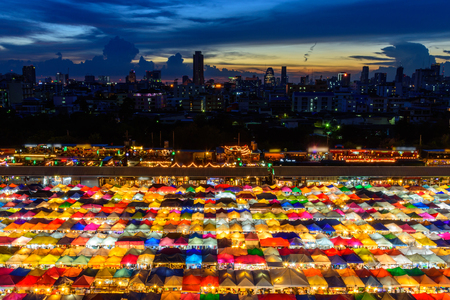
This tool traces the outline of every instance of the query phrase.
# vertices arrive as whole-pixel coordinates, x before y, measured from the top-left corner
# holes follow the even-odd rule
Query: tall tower
[[[200,51],[195,51],[195,53],[193,56],[193,78],[194,84],[199,85],[203,85],[204,83],[204,61],[203,56]]]
[[[273,68],[269,67],[266,71],[266,73],[264,77],[264,85],[267,87],[272,87],[276,85],[276,79],[275,77]]]
[[[360,80],[362,84],[368,84],[369,82],[369,67],[367,66],[363,66],[362,73],[361,71],[361,76]]]
[[[395,82],[400,83],[404,82],[403,81],[403,73],[404,69],[401,65],[399,68],[398,66],[396,73]]]
[[[35,67],[32,65],[28,66],[23,66],[22,70],[22,74],[24,78],[25,83],[29,83],[33,85],[37,84],[36,83],[36,76]]]
[[[281,85],[283,86],[287,84],[288,82],[287,72],[287,68],[286,66],[282,66],[281,73]]]

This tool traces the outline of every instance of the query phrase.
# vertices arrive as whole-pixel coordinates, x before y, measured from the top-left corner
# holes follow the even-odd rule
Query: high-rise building
[[[65,85],[68,83],[68,74],[64,74],[59,72],[56,74],[56,78],[55,78],[57,82],[62,84]]]
[[[283,86],[287,84],[288,82],[287,72],[287,68],[286,66],[282,66],[281,73],[281,85]]]
[[[161,82],[161,70],[155,70],[151,71],[146,71],[146,80],[150,82]]]
[[[190,76],[185,75],[183,76],[182,77],[182,84],[184,85],[186,85],[193,82],[191,80],[189,77]]]
[[[404,74],[403,75],[404,68],[401,66],[397,68],[395,80],[396,83],[401,83],[403,82],[403,78]]]
[[[91,74],[87,74],[86,76],[85,74],[85,82],[88,83],[94,83],[95,81],[95,76]]]
[[[350,84],[350,82],[351,74],[346,72],[342,72],[338,73],[338,82],[339,82],[341,86],[349,86]]]
[[[22,73],[24,80],[25,83],[29,83],[33,85],[36,84],[36,76],[35,67],[32,65],[28,66],[23,66],[22,71]]]
[[[440,75],[440,64],[438,63],[433,64],[431,66],[431,70],[433,70],[433,74],[431,74],[437,77]]]
[[[194,84],[199,85],[203,85],[204,83],[204,59],[202,54],[201,51],[195,51],[195,53],[193,56],[193,80]]]
[[[387,74],[385,73],[375,73],[374,76],[374,83],[377,85],[382,85],[386,83],[387,79]]]
[[[129,83],[135,83],[136,81],[136,74],[134,70],[132,70],[128,73],[130,74],[126,76],[126,82]]]
[[[369,82],[369,66],[363,66],[360,79],[362,85],[363,84],[368,84]]]
[[[101,83],[110,83],[110,76],[106,75],[99,75],[98,77],[98,81]]]
[[[266,71],[266,73],[264,77],[264,85],[267,87],[272,87],[276,85],[276,79],[275,77],[273,68],[269,67]]]

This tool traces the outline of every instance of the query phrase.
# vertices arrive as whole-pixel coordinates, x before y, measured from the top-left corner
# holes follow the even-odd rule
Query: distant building
[[[387,80],[387,74],[385,73],[375,73],[374,76],[374,84],[377,85],[382,85],[386,84]]]
[[[130,74],[126,76],[126,83],[135,83],[136,81],[136,74],[134,70],[132,70],[128,73]]]
[[[161,82],[161,70],[155,70],[151,71],[146,71],[146,73],[145,77],[147,81],[152,82]]]
[[[95,81],[95,76],[91,74],[87,74],[89,75],[85,75],[85,82],[88,83],[94,83]]]
[[[103,83],[110,83],[110,76],[104,75],[99,75],[98,78],[98,82]]]
[[[9,106],[10,105],[14,106],[20,104],[25,99],[30,98],[34,98],[33,84],[29,83],[25,83],[21,81],[11,81],[8,85]]]
[[[350,85],[351,79],[351,74],[346,72],[341,72],[339,73],[338,74],[338,78],[337,78],[340,85],[344,87],[348,87]]]
[[[192,81],[189,77],[190,76],[185,75],[183,76],[182,77],[182,84],[184,85],[186,85],[193,82]]]
[[[264,83],[265,87],[274,87],[276,84],[276,79],[275,77],[273,68],[269,67],[266,71],[266,73],[264,77]]]
[[[61,83],[62,85],[66,85],[68,82],[69,77],[68,74],[65,74],[58,72],[56,75],[55,81],[56,79],[57,83]]]
[[[73,95],[65,95],[63,96],[54,96],[53,98],[53,102],[56,107],[63,106],[70,106],[74,104],[77,99],[77,96]]]
[[[145,91],[141,92],[135,93],[129,94],[128,97],[134,100],[135,105],[135,109],[141,111],[148,111],[148,112],[163,108],[166,106],[166,95],[161,93],[157,93]]]
[[[362,85],[363,84],[368,84],[369,82],[369,66],[363,66],[360,79]]]
[[[286,66],[282,66],[281,73],[281,85],[283,86],[287,84],[288,83],[287,68]]]
[[[401,66],[397,68],[395,80],[396,83],[402,83],[403,81],[404,73],[403,75],[404,68]]]
[[[294,92],[292,96],[292,111],[297,112],[311,112],[330,111],[334,111],[338,108],[334,98],[334,93],[330,92],[309,93],[305,92]]]
[[[195,53],[193,56],[193,80],[194,84],[199,85],[203,85],[205,80],[204,79],[204,59],[202,54],[201,51],[195,51]]]
[[[36,83],[36,74],[35,67],[32,65],[28,66],[23,66],[22,71],[23,78],[25,83],[29,83],[33,85],[37,84]]]

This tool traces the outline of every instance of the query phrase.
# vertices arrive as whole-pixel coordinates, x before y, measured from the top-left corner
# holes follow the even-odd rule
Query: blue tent
[[[393,238],[395,239],[386,239],[395,247],[406,247],[407,245],[398,238]]]
[[[376,231],[389,231],[389,229],[385,227],[382,223],[373,223],[372,226]]]
[[[347,265],[347,262],[338,255],[332,255],[334,256],[330,256],[329,259],[332,265]]]
[[[20,267],[18,268],[13,270],[9,275],[14,276],[21,276],[23,277],[27,275],[31,270],[32,269],[25,269]]]
[[[311,232],[319,232],[323,230],[319,227],[319,226],[314,223],[311,224],[306,226],[310,233]]]
[[[372,287],[383,288],[383,285],[373,276],[368,276],[370,277],[360,278],[362,282],[367,286],[365,287]]]
[[[159,241],[161,240],[154,238],[149,238],[151,239],[147,239],[144,244],[146,248],[147,247],[152,247],[159,246]]]
[[[344,255],[341,257],[347,261],[347,263],[357,264],[361,264],[365,262],[357,255],[353,253],[348,255]]]
[[[193,254],[194,255],[190,255],[186,257],[186,264],[201,264],[202,262],[202,257],[201,255]]]
[[[74,224],[71,228],[71,230],[74,230],[83,231],[86,226],[80,223],[78,223]]]

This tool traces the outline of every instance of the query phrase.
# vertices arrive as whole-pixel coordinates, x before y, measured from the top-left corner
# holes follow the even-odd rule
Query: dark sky
[[[53,76],[57,71],[64,72],[69,68],[71,77],[82,77],[87,74],[104,75],[123,78],[131,68],[136,69],[139,77],[146,70],[155,68],[163,70],[163,77],[169,80],[191,74],[192,53],[199,49],[205,54],[206,76],[222,78],[237,74],[248,75],[254,74],[261,75],[267,67],[274,67],[277,73],[282,65],[286,65],[292,78],[308,74],[329,76],[339,71],[349,71],[356,75],[363,65],[369,65],[373,71],[379,68],[391,74],[396,66],[403,65],[407,73],[412,73],[416,68],[427,67],[430,63],[450,61],[450,23],[447,18],[450,5],[449,0],[382,0],[254,1],[194,1],[141,1],[48,0],[42,1],[16,0],[1,0],[0,5],[0,73],[11,71],[20,72],[22,64],[36,64],[38,76]]]

